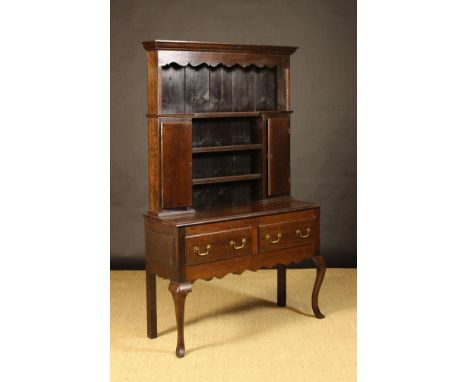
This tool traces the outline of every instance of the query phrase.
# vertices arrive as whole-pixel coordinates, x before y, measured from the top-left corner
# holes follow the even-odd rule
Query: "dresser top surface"
[[[297,211],[315,208],[319,208],[319,204],[299,201],[289,198],[276,198],[256,201],[248,204],[238,206],[214,207],[199,210],[185,211],[178,213],[161,213],[157,215],[149,213],[145,216],[158,219],[169,225],[179,227],[233,220],[268,215]]]
[[[187,41],[166,40],[153,40],[141,42],[146,51],[159,50],[193,51],[208,51],[215,52],[213,51],[226,52],[237,52],[241,53],[243,52],[267,54],[283,54],[290,55],[296,51],[297,47],[287,46],[262,45],[246,44],[237,44],[213,42]]]

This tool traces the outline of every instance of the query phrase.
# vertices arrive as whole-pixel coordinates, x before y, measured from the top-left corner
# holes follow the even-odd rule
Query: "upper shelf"
[[[223,64],[214,68],[204,64],[197,67],[174,65],[162,66],[160,79],[161,95],[161,111],[165,113],[178,113],[227,112],[244,112],[268,110],[275,110],[282,104],[278,102],[278,75],[277,70],[265,67],[261,68],[254,66],[243,67],[237,66],[230,68]]]
[[[255,45],[181,41],[156,40],[143,42],[143,46],[147,50],[148,74],[148,112],[155,114],[185,114],[209,112],[243,112],[278,111],[290,109],[290,56],[297,48],[285,46]]]
[[[243,52],[250,53],[271,54],[290,55],[296,51],[298,47],[284,46],[261,45],[243,44],[235,44],[211,42],[187,41],[165,40],[156,40],[152,41],[147,41],[141,42],[146,51],[161,50],[190,51],[230,52]]]

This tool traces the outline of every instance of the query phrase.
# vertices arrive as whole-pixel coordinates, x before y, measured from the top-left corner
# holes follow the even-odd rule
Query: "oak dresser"
[[[147,334],[149,338],[157,338],[156,275],[170,280],[169,289],[173,296],[177,326],[176,356],[184,357],[184,300],[197,279],[208,280],[231,273],[240,274],[246,270],[277,268],[277,306],[286,306],[286,265],[310,258],[318,269],[312,293],[312,309],[316,318],[324,318],[318,307],[318,295],[326,271],[325,260],[319,255],[320,239],[320,209],[318,204],[298,201],[290,197],[290,57],[295,47],[171,41],[157,40],[142,42],[147,53],[148,125],[148,167],[149,209],[144,217],[147,312]]]

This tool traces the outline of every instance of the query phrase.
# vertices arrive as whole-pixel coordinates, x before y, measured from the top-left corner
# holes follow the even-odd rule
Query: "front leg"
[[[187,295],[192,289],[192,284],[189,282],[180,283],[171,281],[169,285],[169,290],[171,293],[174,301],[176,318],[177,328],[177,341],[176,356],[181,359],[185,354],[184,333],[184,318],[185,300]]]
[[[312,308],[316,318],[321,319],[325,317],[321,312],[318,305],[318,297],[320,290],[326,271],[326,265],[325,261],[323,257],[318,255],[311,258],[317,270],[316,278],[312,294]]]

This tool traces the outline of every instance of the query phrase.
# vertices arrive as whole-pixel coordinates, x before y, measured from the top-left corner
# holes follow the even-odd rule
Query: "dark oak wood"
[[[222,206],[215,208],[202,209],[164,216],[164,224],[176,227],[193,226],[209,223],[213,223],[244,219],[263,216],[275,216],[282,213],[289,212],[307,211],[312,209],[316,211],[314,215],[318,215],[319,203],[311,203],[303,202],[286,197],[279,197],[277,198],[269,199],[233,206]],[[158,215],[150,213],[144,216],[158,220]],[[305,216],[301,214],[293,214],[289,216],[296,218]]]
[[[286,266],[281,264],[277,266],[277,305],[281,307],[282,307],[286,306]]]
[[[317,228],[316,215],[312,215],[306,219],[287,221],[278,223],[259,225],[258,233],[259,237],[259,251],[264,252],[273,251],[297,246],[310,245],[315,245],[318,233]]]
[[[290,139],[289,118],[268,118],[268,195],[288,194],[290,191]]]
[[[161,143],[162,201],[162,208],[186,207],[192,205],[192,156],[191,152],[192,142],[192,130],[190,122],[165,122],[161,124]]]
[[[157,316],[156,285],[156,276],[154,273],[146,272],[146,290],[147,312],[147,336],[152,339],[157,337]]]
[[[158,100],[158,72],[157,67],[158,58],[157,51],[148,51],[147,54],[147,97],[148,113],[153,113],[157,114],[159,112],[157,98]]]
[[[148,120],[148,181],[149,211],[154,213],[160,211],[160,169],[159,165],[160,149],[160,140],[158,120],[150,117]]]
[[[156,40],[152,41],[145,41],[141,43],[147,51],[157,50],[194,51],[201,51],[212,52],[216,51],[225,52],[255,53],[268,54],[284,54],[289,55],[293,53],[297,50],[297,47],[283,46],[260,45],[246,44],[234,44],[214,42],[186,41],[162,40]]]
[[[185,353],[184,332],[184,322],[185,300],[188,293],[192,291],[192,284],[187,282],[181,283],[171,281],[169,285],[169,291],[171,292],[174,302],[176,319],[177,327],[177,339],[176,356],[180,358],[184,357]]]
[[[317,269],[317,273],[312,294],[312,308],[316,318],[322,319],[326,317],[321,313],[319,308],[318,301],[319,294],[323,280],[325,276],[326,270],[326,264],[324,258],[317,255],[312,257],[312,260]]]
[[[257,118],[245,118],[225,118],[221,119],[211,118],[201,118],[193,119],[193,135],[192,139],[193,147],[216,147],[230,145],[241,145],[246,144],[261,143],[261,137],[258,136],[258,125]]]
[[[277,98],[277,91],[276,86],[277,82],[275,69],[265,68],[261,70],[257,68],[256,70],[255,83],[255,110],[266,111],[272,110],[276,110]]]
[[[232,111],[244,111],[255,110],[254,91],[253,85],[254,83],[254,72],[243,68],[239,66],[235,66],[232,71]]]
[[[277,109],[277,98],[286,95],[277,93],[277,69],[266,66],[261,67],[256,65],[242,66],[238,64],[231,67],[220,64],[213,67],[204,63],[195,67],[190,65],[180,65],[175,61],[161,67],[162,95],[161,113],[172,114],[177,113],[182,114],[193,113],[230,112],[273,111]],[[284,101],[281,108],[285,108]]]
[[[247,227],[238,228],[216,232],[216,231],[203,234],[199,234],[191,236],[186,235],[186,262],[187,266],[212,262],[230,258],[250,255],[252,251],[252,227],[246,226]]]
[[[176,237],[178,233],[177,229],[165,224],[160,219],[152,219],[145,215],[145,267],[147,272],[151,274],[156,274],[167,279],[173,278],[176,273]]]
[[[217,68],[210,68],[210,74],[209,83],[210,89],[209,93],[210,111],[213,112],[227,112],[231,111],[232,107],[232,73],[230,69],[224,66],[220,66]]]
[[[292,113],[292,110],[275,110],[273,111],[261,111],[239,112],[217,112],[195,113],[162,113],[158,114],[152,113],[146,113],[147,118],[170,118],[191,119],[193,120],[211,118],[228,118],[226,119],[245,117],[286,117]]]
[[[223,152],[233,151],[256,150],[260,150],[264,147],[263,146],[262,144],[239,144],[235,145],[217,146],[200,147],[192,148],[192,153],[195,154],[200,153]]]
[[[165,113],[184,113],[185,111],[185,74],[185,68],[173,65],[169,67],[161,72],[162,76],[161,80],[162,88],[161,97],[162,111]]]
[[[210,111],[210,96],[209,92],[210,88],[209,76],[210,72],[208,66],[201,66],[196,68],[186,67],[185,82],[185,112],[201,112]]]
[[[311,258],[318,270],[312,293],[312,308],[316,318],[324,318],[318,307],[318,297],[326,270],[325,261],[320,255],[320,207],[317,203],[303,202],[292,199],[290,193],[290,56],[297,48],[268,46],[155,40],[142,43],[147,51],[148,111],[148,167],[149,211],[144,215],[147,319],[148,338],[157,338],[156,275],[170,280],[169,289],[174,301],[177,326],[177,357],[185,356],[184,325],[185,300],[195,281],[266,268],[277,269],[277,306],[286,306],[286,269],[289,264]]]
[[[259,179],[261,178],[261,174],[245,174],[245,175],[223,176],[218,177],[206,178],[193,179],[193,185],[219,183],[232,182],[248,180]]]
[[[281,54],[271,54],[265,55],[256,53],[220,52],[184,51],[176,51],[158,50],[158,66],[162,67],[174,64],[181,66],[189,66],[196,67],[202,65],[207,65],[212,68],[222,65],[230,69],[237,65],[246,68],[253,65],[261,68],[266,67],[270,68],[281,67],[280,71],[284,74],[277,80],[283,87],[287,86],[287,82],[286,69],[289,64],[289,55]],[[285,88],[283,88],[285,96],[287,92]],[[278,86],[278,91],[280,90]]]
[[[204,209],[229,205],[234,206],[249,203],[257,192],[258,188],[258,180],[239,181],[226,183],[210,183],[202,185],[194,185],[193,190],[193,208],[198,209]]]
[[[291,248],[280,251],[271,252],[266,255],[258,254],[252,254],[252,256],[248,256],[237,258],[232,258],[221,261],[205,264],[186,267],[186,279],[192,281],[200,279],[209,281],[215,277],[220,279],[230,273],[239,275],[247,270],[252,271],[256,271],[260,269],[274,269],[278,264],[288,265],[299,262],[311,257],[311,253],[315,253],[315,248],[310,246],[304,246],[302,247]]]

